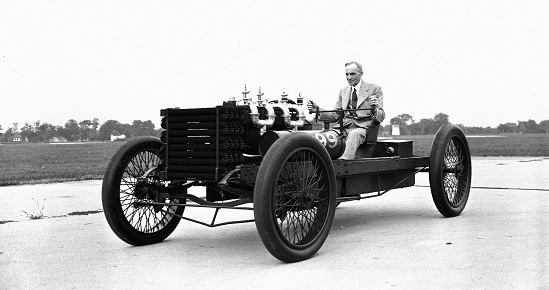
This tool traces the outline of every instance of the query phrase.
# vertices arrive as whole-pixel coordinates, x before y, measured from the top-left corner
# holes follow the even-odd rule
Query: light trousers
[[[343,155],[338,159],[354,159],[358,148],[367,138],[367,128],[358,127],[353,122],[344,129],[347,134],[346,141],[346,146]]]

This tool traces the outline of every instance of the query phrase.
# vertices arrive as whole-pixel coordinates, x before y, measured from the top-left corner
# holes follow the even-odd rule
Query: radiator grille
[[[245,107],[238,107],[218,106],[213,108],[183,109],[167,109],[161,110],[163,132],[161,138],[165,145],[165,158],[164,169],[160,174],[162,179],[177,181],[183,180],[218,181],[228,172],[243,162],[243,151],[250,147],[247,141],[247,131],[248,113]]]

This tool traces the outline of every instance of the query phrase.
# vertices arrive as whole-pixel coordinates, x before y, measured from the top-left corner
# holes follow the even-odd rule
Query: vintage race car
[[[113,156],[105,173],[102,186],[102,201],[105,216],[114,233],[122,240],[133,245],[143,245],[161,242],[174,231],[182,218],[210,227],[254,221],[260,237],[268,251],[275,257],[286,262],[295,262],[310,258],[320,249],[327,238],[338,203],[380,196],[393,189],[414,186],[417,172],[428,172],[432,197],[439,212],[446,217],[454,217],[462,212],[468,200],[471,182],[471,157],[466,137],[459,127],[451,124],[441,127],[435,135],[430,155],[425,157],[413,155],[413,141],[390,139],[378,140],[379,125],[369,128],[366,142],[358,148],[356,160],[338,160],[345,147],[345,135],[329,123],[321,125],[311,124],[305,120],[303,100],[300,96],[295,103],[283,96],[279,102],[250,101],[245,90],[242,101],[230,100],[217,107],[184,109],[170,108],[161,110],[163,132],[161,137],[140,137],[127,142]],[[253,210],[254,219],[215,223],[219,209]],[[185,207],[206,207],[216,209],[210,224],[184,216]],[[188,193],[188,188],[197,186],[205,188],[205,198]]]

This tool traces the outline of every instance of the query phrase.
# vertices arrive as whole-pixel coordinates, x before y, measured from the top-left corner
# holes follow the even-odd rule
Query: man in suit
[[[366,139],[368,128],[377,125],[383,121],[385,117],[385,113],[383,109],[383,94],[379,85],[362,81],[363,72],[362,67],[356,60],[345,64],[345,68],[346,76],[349,86],[341,89],[338,100],[335,105],[334,110],[349,109],[367,109],[350,112],[345,112],[343,123],[344,130],[347,134],[345,151],[339,159],[354,159],[357,149]],[[314,101],[309,101],[307,105],[310,113],[316,112],[317,107],[320,113],[318,119],[334,122],[338,120],[339,114],[332,112],[323,112]]]

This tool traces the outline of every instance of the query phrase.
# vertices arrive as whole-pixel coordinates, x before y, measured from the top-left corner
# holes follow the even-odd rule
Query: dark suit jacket
[[[379,85],[371,83],[367,83],[362,80],[358,95],[357,107],[360,109],[371,109],[369,102],[371,96],[376,96],[378,100],[377,110],[374,114],[369,110],[364,110],[356,111],[357,116],[353,117],[350,113],[346,113],[344,117],[343,124],[344,126],[348,126],[353,121],[357,126],[366,128],[382,122],[385,117],[385,113],[383,109],[383,93]],[[351,95],[351,86],[340,89],[339,97],[334,107],[334,110],[350,109]],[[322,120],[329,120],[333,122],[337,121],[339,117],[337,113],[329,112],[321,112],[319,118]]]

